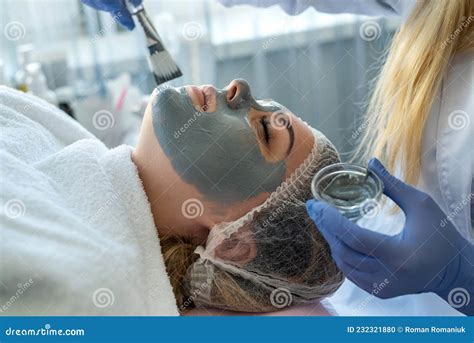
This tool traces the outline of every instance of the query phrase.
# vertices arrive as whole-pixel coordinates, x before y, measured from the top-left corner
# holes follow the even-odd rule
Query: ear
[[[256,252],[257,252],[255,240],[252,233],[246,228],[243,228],[238,231],[234,233],[228,238],[218,245],[215,251],[215,256],[220,259],[226,261],[239,265],[244,265],[248,263],[253,260],[256,256]]]

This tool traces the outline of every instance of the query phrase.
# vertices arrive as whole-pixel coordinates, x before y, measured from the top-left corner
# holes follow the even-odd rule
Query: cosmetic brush
[[[182,76],[182,72],[181,71],[171,56],[165,48],[159,35],[148,16],[142,4],[134,7],[130,2],[126,2],[131,13],[137,17],[145,33],[149,52],[149,63],[157,85],[159,85],[163,83]]]

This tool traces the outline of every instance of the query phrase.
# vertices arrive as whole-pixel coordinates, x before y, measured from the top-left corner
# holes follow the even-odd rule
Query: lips
[[[203,86],[202,91],[204,95],[205,99],[205,105],[206,111],[210,111],[212,106],[213,107],[214,107],[216,102],[216,89],[212,86]]]
[[[187,86],[186,89],[194,105],[199,111],[204,112],[212,112],[215,107],[216,103],[216,91],[214,87],[206,85],[206,86],[197,87],[195,86]]]

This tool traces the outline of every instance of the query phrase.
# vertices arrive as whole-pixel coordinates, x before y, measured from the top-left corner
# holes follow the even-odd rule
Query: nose
[[[242,79],[236,79],[231,82],[228,86],[226,97],[227,97],[227,102],[230,108],[234,109],[238,109],[247,104],[252,98],[248,82]]]

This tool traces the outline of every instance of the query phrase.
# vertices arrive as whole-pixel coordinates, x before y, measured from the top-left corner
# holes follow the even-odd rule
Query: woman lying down
[[[331,257],[328,246],[306,213],[305,201],[310,198],[310,182],[315,173],[324,166],[339,161],[335,148],[324,136],[275,101],[254,99],[245,80],[233,80],[225,89],[216,89],[212,86],[172,88],[155,91],[144,116],[137,147],[121,146],[110,150],[73,120],[40,100],[6,88],[0,89],[2,199],[0,283],[0,311],[6,315],[22,314],[29,315],[171,315],[184,314],[193,308],[213,308],[242,312],[272,312],[287,306],[316,302],[332,294],[342,283],[343,277]]]

